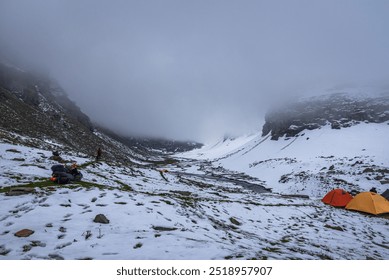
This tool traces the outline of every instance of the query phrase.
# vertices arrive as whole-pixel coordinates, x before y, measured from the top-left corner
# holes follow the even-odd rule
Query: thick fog
[[[266,1],[256,0],[186,0],[105,1],[87,0],[0,0],[0,55],[24,67],[36,67],[57,80],[81,109],[95,121],[124,134],[136,134],[203,141],[226,134],[237,134],[260,129],[265,109],[269,104],[286,96],[344,84],[358,85],[367,84],[377,85],[388,81],[389,67],[389,1],[327,0]]]

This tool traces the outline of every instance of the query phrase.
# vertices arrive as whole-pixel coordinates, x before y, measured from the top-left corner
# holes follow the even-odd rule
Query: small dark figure
[[[377,191],[375,187],[373,187],[370,189],[370,193],[371,192],[377,193]]]
[[[60,154],[58,151],[54,151],[53,150],[52,155],[57,157],[61,155]]]
[[[96,157],[96,161],[99,161],[101,157],[102,151],[100,147],[98,147]]]

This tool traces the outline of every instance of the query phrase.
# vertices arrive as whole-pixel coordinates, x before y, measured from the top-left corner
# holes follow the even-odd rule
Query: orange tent
[[[355,196],[352,201],[351,201],[346,205],[346,209],[359,211],[369,213],[376,215],[385,213],[389,213],[389,201],[387,200],[382,196],[376,193],[370,192],[362,192]]]
[[[351,194],[342,189],[334,189],[328,193],[323,197],[322,202],[336,207],[345,207],[353,198]]]

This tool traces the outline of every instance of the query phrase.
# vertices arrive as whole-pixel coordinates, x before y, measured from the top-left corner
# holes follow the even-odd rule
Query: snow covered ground
[[[181,155],[182,157],[199,158],[212,162],[212,166],[218,166],[231,170],[242,172],[262,180],[276,193],[295,193],[304,194],[318,198],[323,197],[330,189],[340,186],[347,190],[367,191],[375,186],[380,193],[389,188],[384,175],[376,180],[373,175],[363,171],[368,168],[384,171],[389,167],[389,151],[387,147],[387,138],[389,134],[389,125],[385,123],[379,124],[367,124],[363,123],[346,129],[332,129],[328,126],[310,131],[303,131],[299,137],[281,138],[277,141],[270,140],[268,135],[263,137],[259,134],[247,136],[225,143],[218,143],[215,149],[209,149],[207,145],[202,149],[194,150]]]
[[[365,179],[376,175],[362,172],[368,167],[376,170],[389,167],[389,158],[384,143],[389,125],[362,125],[338,131],[326,128],[308,132],[300,137],[275,141],[255,135],[218,144],[213,148],[208,147],[181,155],[178,162],[165,165],[123,166],[113,162],[94,163],[90,158],[78,157],[71,153],[62,157],[70,162],[77,161],[84,176],[82,182],[66,185],[56,185],[47,180],[51,175],[50,167],[57,162],[50,159],[51,152],[44,150],[0,142],[0,259],[239,259],[389,259],[389,220],[385,217],[378,217],[326,206],[319,199],[335,185],[322,183],[327,179],[328,183],[347,181],[343,185],[365,190],[373,185],[383,191],[385,176],[379,180]],[[258,183],[272,189],[272,192],[258,193],[232,181],[221,180],[222,176]],[[18,186],[26,186],[35,192],[9,197],[6,193]],[[99,214],[103,214],[109,219],[109,224],[95,223],[94,218]],[[23,229],[29,229],[35,232],[27,237],[18,237],[14,234]],[[301,196],[287,196],[294,193]],[[169,172],[159,172],[165,168]]]

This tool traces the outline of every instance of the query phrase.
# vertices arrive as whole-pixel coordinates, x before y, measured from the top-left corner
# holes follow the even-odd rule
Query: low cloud
[[[124,134],[134,134],[203,141],[226,134],[238,134],[259,129],[267,106],[284,97],[319,88],[331,87],[344,83],[357,85],[368,83],[376,85],[388,80],[389,68],[389,57],[387,53],[389,46],[389,3],[385,1],[193,1],[43,1],[5,1],[0,3],[0,50],[3,55],[20,64],[45,70],[61,84],[73,100],[95,121]]]

